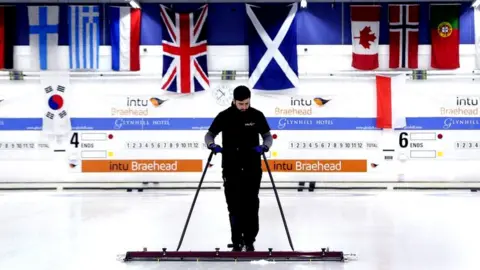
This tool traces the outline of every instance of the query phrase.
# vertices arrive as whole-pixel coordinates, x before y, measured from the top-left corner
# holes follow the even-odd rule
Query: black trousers
[[[231,229],[231,240],[234,245],[243,244],[249,245],[254,243],[259,230],[259,206],[260,204],[258,196],[262,177],[262,172],[261,168],[254,168],[256,169],[241,170],[230,172],[224,170],[223,174],[225,195],[228,209]]]

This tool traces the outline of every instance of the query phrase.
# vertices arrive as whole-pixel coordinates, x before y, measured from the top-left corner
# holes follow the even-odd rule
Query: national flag
[[[476,6],[474,9],[474,23],[475,43],[475,55],[476,69],[480,69],[480,6]]]
[[[249,61],[249,84],[252,89],[261,90],[284,90],[297,88],[299,84],[298,71],[297,48],[297,31],[296,16],[298,8],[298,3],[263,4],[261,3],[246,4],[246,10],[248,17],[248,35]]]
[[[4,6],[0,8],[0,69],[14,69],[14,44],[16,37],[16,10],[15,6]]]
[[[406,76],[402,74],[403,75],[390,76],[376,75],[376,95],[377,117],[376,128],[389,129],[401,128],[406,126],[406,118],[403,113],[404,111],[403,107],[405,106],[404,99]]]
[[[431,67],[439,69],[455,69],[460,67],[459,52],[459,43],[460,45],[459,29],[460,4],[431,4],[430,9],[431,48]]]
[[[45,96],[45,111],[43,119],[42,131],[47,134],[60,135],[68,134],[71,130],[71,123],[68,111],[69,105],[69,101],[68,97],[70,92],[69,85],[69,78],[68,74],[53,72],[55,73],[41,73],[40,78],[42,91]]]
[[[70,65],[70,69],[88,69],[95,70],[99,68],[99,57],[100,35],[99,10],[99,6],[69,6],[68,20],[69,26],[69,45]]]
[[[185,94],[186,93],[192,93],[209,89],[210,85],[208,74],[207,59],[207,23],[208,5],[206,4],[191,13],[177,13],[164,5],[160,5],[160,12],[162,23],[163,68],[161,89],[167,91]]]
[[[61,58],[58,53],[58,35],[59,13],[59,6],[28,6],[29,34],[29,44],[31,51],[31,67],[42,70],[53,69],[59,69]]]
[[[137,9],[129,7],[110,7],[110,25],[111,39],[112,61],[112,69],[116,71],[140,71],[140,41],[141,19],[141,9]]]
[[[351,5],[351,19],[352,41],[353,48],[352,59],[352,67],[361,70],[372,70],[379,67],[378,51],[379,47],[380,23],[381,6],[377,5]]]
[[[389,7],[389,68],[407,68],[414,69],[418,68],[418,45],[419,41],[418,37],[419,29],[419,5],[417,4],[400,5],[396,4],[391,4]]]

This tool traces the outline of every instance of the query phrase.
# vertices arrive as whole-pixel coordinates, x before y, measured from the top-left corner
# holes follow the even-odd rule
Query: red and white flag
[[[388,129],[402,128],[406,126],[406,118],[403,113],[405,90],[406,77],[403,73],[402,75],[388,76],[376,75],[376,90],[377,112],[377,121],[376,126],[377,128]]]
[[[474,6],[474,20],[475,46],[475,55],[476,69],[480,69],[480,6],[476,6],[475,8]]]
[[[418,68],[418,39],[419,29],[419,4],[409,5],[403,5],[393,4],[389,6],[389,68],[407,68],[414,69]]]
[[[372,70],[379,67],[378,53],[379,43],[381,6],[377,5],[351,5],[351,20],[353,53],[352,56],[352,67],[362,70]]]

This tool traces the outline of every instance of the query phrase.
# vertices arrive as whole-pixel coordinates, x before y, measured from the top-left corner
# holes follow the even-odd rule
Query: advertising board
[[[376,105],[374,81],[352,81],[316,84],[317,90],[310,84],[298,91],[277,93],[253,92],[252,106],[261,110],[266,116],[274,137],[274,144],[267,156],[276,181],[291,181],[299,179],[306,181],[397,181],[401,174],[404,180],[468,180],[477,173],[471,165],[480,159],[478,134],[480,129],[479,98],[468,86],[457,94],[445,87],[437,92],[422,88],[422,83],[410,82],[405,95],[406,102],[402,113],[407,117],[407,127],[389,132],[376,128]],[[44,179],[42,172],[64,166],[73,179],[85,181],[111,181],[127,179],[141,181],[158,177],[162,181],[198,181],[209,153],[203,141],[205,133],[216,114],[230,105],[234,84],[228,85],[214,81],[211,91],[184,95],[163,92],[147,87],[137,90],[131,85],[111,85],[102,92],[98,83],[72,83],[68,114],[71,120],[71,130],[59,142],[42,132],[42,123],[45,113],[45,100],[37,84],[25,83],[22,96],[9,89],[0,101],[0,158],[5,166],[5,174],[14,179],[24,166],[29,166],[32,179]],[[221,155],[215,155],[206,180],[221,180]],[[61,156],[62,163],[50,162]],[[221,135],[216,139],[221,145]]]

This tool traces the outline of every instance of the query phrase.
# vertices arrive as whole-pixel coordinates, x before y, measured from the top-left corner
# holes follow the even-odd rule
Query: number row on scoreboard
[[[47,143],[43,143],[25,142],[0,142],[0,150],[9,150],[28,149],[49,149],[50,147]]]
[[[206,145],[203,143],[192,141],[186,141],[188,142],[180,141],[172,141],[164,142],[160,141],[154,142],[143,142],[138,141],[134,142],[126,142],[125,144],[125,148],[130,149],[195,149],[206,148]]]
[[[369,143],[370,142],[343,142],[321,141],[308,141],[303,142],[299,141],[293,141],[289,143],[289,149],[357,149],[374,148],[378,148],[377,144],[373,142]]]
[[[458,149],[480,149],[480,141],[459,141],[455,143],[455,148]]]

